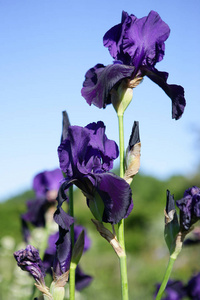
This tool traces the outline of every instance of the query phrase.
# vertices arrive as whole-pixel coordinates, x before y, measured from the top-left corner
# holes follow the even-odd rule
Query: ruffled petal
[[[112,57],[117,60],[121,60],[125,64],[132,65],[136,67],[137,71],[141,65],[155,66],[155,64],[163,59],[165,46],[164,43],[169,36],[170,30],[167,24],[163,22],[157,12],[151,11],[148,16],[139,19],[133,15],[129,15],[123,11],[121,23],[113,27],[105,34],[103,38],[104,46],[108,47],[108,49]]]
[[[92,68],[86,73],[85,78],[81,92],[83,97],[84,97],[89,105],[93,104],[99,108],[104,108],[111,103],[111,99],[110,94],[111,89],[122,80],[126,78],[131,78],[132,75],[135,69],[133,66],[129,66],[117,63],[115,64],[106,66],[99,64]]]
[[[104,204],[104,210],[102,218],[102,221],[108,223],[117,224],[121,220],[129,215],[133,207],[132,194],[131,188],[127,182],[123,179],[116,175],[112,173],[103,173],[101,174],[91,174],[87,177],[93,182],[94,187],[99,194]]]

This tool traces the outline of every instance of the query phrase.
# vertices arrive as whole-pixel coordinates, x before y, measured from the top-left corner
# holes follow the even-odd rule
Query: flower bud
[[[124,179],[130,184],[131,184],[133,177],[138,173],[140,165],[140,154],[141,146],[139,132],[139,122],[135,121],[133,126],[132,131],[130,138],[128,147],[126,151],[126,158],[125,165],[126,163]]]
[[[164,234],[166,243],[171,254],[175,251],[176,245],[176,238],[179,231],[179,226],[177,214],[175,208],[175,204],[173,195],[171,195],[169,190],[167,190],[167,200],[165,212],[165,227]]]
[[[83,252],[84,246],[85,237],[85,233],[83,229],[77,240],[73,248],[71,262],[75,263],[77,265],[79,262]]]

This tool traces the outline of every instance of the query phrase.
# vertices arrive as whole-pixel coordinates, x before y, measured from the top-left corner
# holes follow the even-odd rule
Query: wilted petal
[[[81,92],[83,97],[84,97],[89,105],[93,104],[99,108],[104,108],[111,103],[111,97],[110,93],[113,87],[120,83],[120,81],[126,78],[131,78],[132,75],[136,67],[116,63],[111,65],[105,66],[101,64],[97,64],[94,68],[92,68],[86,73],[85,78]]]
[[[178,120],[182,115],[184,111],[186,104],[186,102],[184,96],[184,90],[182,86],[178,85],[171,84],[167,84],[168,73],[164,72],[160,72],[154,68],[147,68],[143,67],[142,70],[143,74],[147,76],[154,82],[160,86],[171,99],[172,101],[172,118]]]
[[[109,223],[115,224],[124,218],[128,216],[131,211],[133,203],[132,202],[132,193],[131,189],[129,185],[125,180],[114,174],[110,173],[104,173],[102,174],[96,174],[90,175],[90,179],[94,181],[94,186],[102,199],[104,204],[104,210],[102,220]]]

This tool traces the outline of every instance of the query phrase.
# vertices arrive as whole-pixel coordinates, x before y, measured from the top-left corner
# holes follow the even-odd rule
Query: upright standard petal
[[[96,123],[92,123],[85,127],[75,126],[70,126],[68,130],[68,136],[66,140],[64,140],[58,148],[58,153],[60,164],[61,169],[66,175],[66,180],[73,180],[82,178],[86,174],[93,172],[102,172],[109,171],[113,165],[113,160],[119,155],[117,144],[113,141],[108,139],[105,134],[105,126],[102,121]]]
[[[63,178],[62,173],[60,169],[54,169],[56,170],[49,171],[45,171],[38,174],[34,177],[33,182],[33,188],[37,197],[46,197],[46,193],[49,191],[54,190],[58,190],[59,188],[61,179]]]
[[[129,16],[126,12],[122,12],[122,18],[121,23],[113,27],[105,34],[103,38],[104,46],[108,47],[110,53],[113,58],[120,60],[125,64],[132,65],[137,69],[142,65],[149,65],[153,66],[163,58],[164,54],[164,41],[168,38],[170,31],[168,26],[160,17],[157,12],[151,11],[148,16],[139,19],[132,15]]]

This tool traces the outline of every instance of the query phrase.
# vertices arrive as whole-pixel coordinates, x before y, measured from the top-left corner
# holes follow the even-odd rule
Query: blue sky
[[[91,122],[102,120],[105,124],[108,138],[118,141],[117,122],[116,113],[111,105],[104,110],[88,105],[81,96],[80,92],[86,71],[97,63],[110,64],[112,59],[102,42],[103,35],[112,26],[120,22],[122,10],[134,14],[139,18],[147,15],[151,9],[157,11],[161,17],[171,28],[170,36],[166,42],[165,56],[162,62],[156,64],[157,70],[169,72],[168,83],[177,84],[184,86],[187,105],[183,117],[177,121],[171,119],[171,101],[160,88],[147,78],[134,91],[133,99],[124,116],[125,132],[125,143],[127,144],[134,120],[139,121],[142,145],[141,166],[141,172],[161,178],[176,174],[190,175],[197,170],[200,158],[197,141],[200,127],[200,102],[199,95],[200,73],[199,51],[200,45],[200,4],[199,0],[181,0],[155,1],[151,0],[129,1],[103,1],[38,0],[30,1],[0,0],[0,120],[1,124],[0,129],[1,146],[0,150],[1,168],[0,201],[31,187],[33,175],[43,170],[58,167],[57,148],[60,141],[62,118],[62,111],[67,110],[72,125],[79,125],[84,126]]]

